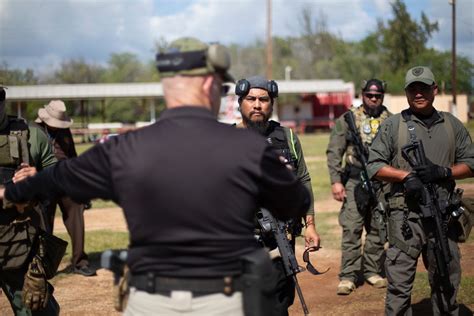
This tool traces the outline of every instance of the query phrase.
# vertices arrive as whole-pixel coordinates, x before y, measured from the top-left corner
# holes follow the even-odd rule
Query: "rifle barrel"
[[[309,315],[309,311],[305,302],[305,300],[301,289],[297,279],[296,275],[293,275],[293,280],[295,284],[295,287],[303,309],[304,315]]]

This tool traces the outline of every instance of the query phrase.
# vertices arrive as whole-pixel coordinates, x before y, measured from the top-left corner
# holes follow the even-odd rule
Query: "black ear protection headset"
[[[369,80],[363,80],[361,83],[361,89],[362,91],[366,91],[368,87],[369,82],[370,83],[372,84],[377,83],[377,85],[381,86],[383,90],[382,92],[385,93],[387,88],[387,83],[384,81],[383,81],[376,79],[371,79]]]
[[[278,87],[277,83],[273,80],[271,80],[267,81],[267,87],[253,86],[251,88],[251,84],[246,79],[242,79],[237,82],[237,83],[235,87],[235,94],[239,96],[240,97],[239,99],[247,95],[248,94],[250,89],[253,88],[261,88],[267,90],[269,95],[271,99],[277,98],[278,96]]]

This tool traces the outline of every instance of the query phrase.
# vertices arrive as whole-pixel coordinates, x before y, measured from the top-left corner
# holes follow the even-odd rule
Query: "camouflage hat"
[[[186,37],[174,41],[170,44],[166,52],[156,54],[156,66],[162,77],[169,77],[177,75],[182,75],[195,76],[216,73],[220,74],[225,82],[234,82],[233,78],[228,72],[230,65],[230,55],[228,51],[224,46],[217,44],[208,45],[194,38]]]
[[[435,79],[434,75],[431,70],[427,67],[423,66],[417,66],[408,70],[406,74],[405,81],[405,89],[411,84],[415,82],[420,82],[424,83],[428,85],[431,85],[435,83]]]

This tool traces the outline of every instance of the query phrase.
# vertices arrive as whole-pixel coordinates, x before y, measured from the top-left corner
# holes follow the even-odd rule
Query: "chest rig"
[[[267,132],[265,136],[268,143],[277,151],[278,155],[283,156],[293,168],[293,172],[296,174],[298,163],[298,157],[296,152],[294,135],[291,129],[286,129],[277,122],[273,121],[269,121],[269,126]]]
[[[365,151],[368,152],[368,147],[370,146],[378,131],[380,126],[384,120],[388,118],[389,113],[385,107],[379,117],[375,118],[368,115],[364,112],[363,106],[356,108],[351,108],[351,112],[353,113],[356,126],[357,130],[359,133],[362,143],[365,147]],[[346,162],[350,165],[354,165],[359,166],[360,164],[356,156],[356,152],[353,144],[351,139],[348,139],[348,143],[346,151]]]
[[[28,142],[28,126],[24,120],[9,116],[8,119],[8,126],[4,131],[0,133],[0,175],[2,183],[3,183],[11,179],[16,169],[22,162],[29,163],[29,154],[27,140]]]

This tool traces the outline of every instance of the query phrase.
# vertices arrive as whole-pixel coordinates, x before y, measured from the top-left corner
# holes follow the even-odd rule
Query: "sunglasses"
[[[383,96],[383,94],[378,94],[366,93],[364,94],[366,98],[373,99],[371,98],[381,99]]]
[[[310,247],[304,251],[303,256],[303,260],[306,264],[306,268],[311,274],[315,275],[319,275],[324,274],[330,270],[330,267],[327,268],[324,272],[320,272],[314,267],[310,261],[309,256],[309,254],[310,252],[319,250],[319,249],[323,247],[318,247],[312,246],[314,247]]]

